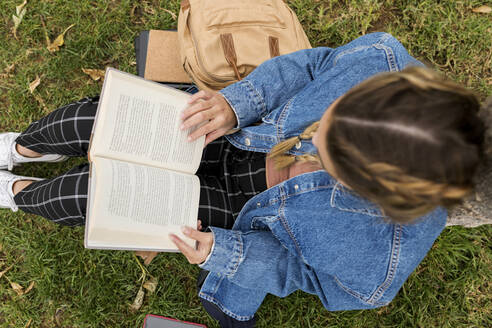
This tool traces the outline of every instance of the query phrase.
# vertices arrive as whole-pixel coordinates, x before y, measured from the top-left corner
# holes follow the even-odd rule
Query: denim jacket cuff
[[[237,128],[243,128],[252,124],[260,120],[262,116],[266,114],[266,105],[258,92],[248,80],[242,80],[225,88],[220,91],[235,113],[238,123]]]
[[[214,235],[214,243],[211,252],[204,263],[200,264],[199,267],[209,271],[223,274],[227,276],[231,276],[235,274],[240,263],[241,263],[243,255],[243,244],[240,231],[236,231],[218,228],[214,227],[210,227]]]

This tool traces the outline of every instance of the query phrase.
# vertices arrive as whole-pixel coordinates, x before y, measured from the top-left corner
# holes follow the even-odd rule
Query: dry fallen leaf
[[[488,6],[484,5],[481,6],[476,8],[473,8],[472,10],[473,12],[478,13],[490,13],[492,12],[492,8]]]
[[[141,257],[144,261],[145,266],[146,265],[149,265],[154,258],[158,255],[158,252],[144,251],[136,251],[135,253],[136,255]]]
[[[13,267],[13,264],[11,265],[4,270],[0,272],[0,278]]]
[[[16,12],[18,16],[22,10],[23,10],[27,3],[27,0],[25,0],[23,3],[17,6],[16,7]]]
[[[52,53],[58,51],[60,47],[64,44],[64,36],[67,32],[68,30],[72,28],[75,24],[72,24],[63,31],[53,42],[49,42],[48,46],[47,47],[48,51]],[[49,39],[46,40],[49,41]]]
[[[23,287],[20,285],[14,282],[11,282],[11,286],[14,291],[20,296],[21,295],[23,295]]]
[[[133,303],[130,307],[130,310],[134,311],[138,311],[142,305],[145,294],[145,293],[142,287],[141,286],[137,294]]]
[[[150,293],[156,292],[155,291],[157,287],[158,283],[158,282],[157,278],[153,277],[150,278],[150,279],[146,281],[143,285],[143,288],[147,289]]]
[[[14,32],[14,36],[17,40],[17,30],[26,12],[26,8],[23,8],[26,6],[27,2],[27,0],[26,0],[20,5],[16,6],[16,15],[12,15],[12,18],[14,23],[13,34]]]
[[[105,72],[105,70],[97,69],[90,69],[82,68],[82,71],[86,74],[90,76],[93,80],[97,81],[101,79],[104,80]]]
[[[30,292],[33,288],[35,284],[35,283],[36,282],[32,281],[23,293],[24,295]]]
[[[38,87],[41,81],[39,76],[37,76],[37,78],[29,84],[29,89],[31,93],[32,94],[37,87]]]

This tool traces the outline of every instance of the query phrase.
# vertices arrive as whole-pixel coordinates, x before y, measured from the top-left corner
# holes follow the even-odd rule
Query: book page
[[[188,241],[191,246],[195,245],[193,241],[183,236],[180,229],[184,224],[196,228],[200,192],[198,176],[190,175],[158,168],[102,158],[97,158],[92,162],[90,204],[86,226],[86,247],[121,249],[178,250],[168,237],[168,233],[173,233]]]
[[[191,143],[186,140],[191,129],[182,132],[179,128],[181,122],[179,116],[180,112],[186,108],[190,95],[186,93],[112,69],[108,69],[99,106],[91,144],[90,157],[93,158],[98,156],[165,168],[194,174],[198,168],[202,154],[205,136]]]

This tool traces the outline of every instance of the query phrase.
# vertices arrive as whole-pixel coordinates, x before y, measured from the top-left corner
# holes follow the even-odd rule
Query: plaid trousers
[[[265,171],[265,154],[241,150],[234,147],[224,138],[219,138],[208,145],[204,150],[199,168],[197,172],[201,186],[198,218],[202,220],[202,227],[215,226],[230,229],[245,203],[253,196],[267,189]],[[18,144],[42,154],[59,154],[73,157],[86,156],[99,98],[86,98],[58,109],[38,121],[32,123],[16,140]],[[86,211],[88,192],[89,164],[87,163],[75,167],[58,177],[34,182],[17,194],[14,199],[19,208],[26,212],[42,216],[59,224],[72,226],[84,224]]]

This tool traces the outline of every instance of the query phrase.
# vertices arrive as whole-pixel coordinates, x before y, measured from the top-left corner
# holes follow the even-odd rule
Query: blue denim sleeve
[[[293,53],[273,58],[261,64],[244,79],[225,88],[220,91],[234,111],[238,120],[238,128],[242,128],[252,124],[258,121],[270,112],[286,102],[320,74],[327,70],[330,66],[330,55],[334,49],[324,47],[301,50]]]
[[[284,297],[296,290],[301,289],[307,292],[313,292],[319,289],[315,287],[317,279],[312,277],[313,273],[300,258],[292,254],[268,231],[257,231],[243,232],[211,227],[214,237],[214,245],[208,260],[199,266],[203,269],[226,276],[229,281],[243,288],[259,290],[279,296]]]

